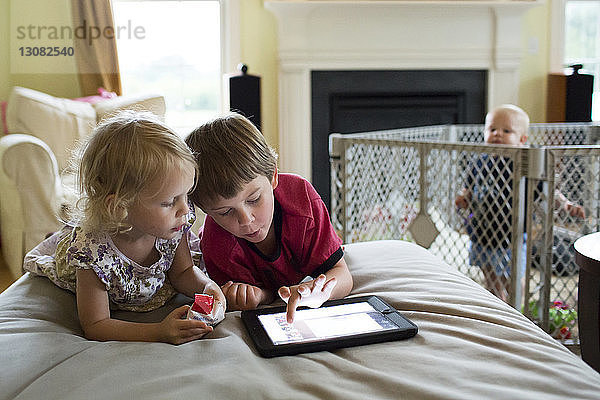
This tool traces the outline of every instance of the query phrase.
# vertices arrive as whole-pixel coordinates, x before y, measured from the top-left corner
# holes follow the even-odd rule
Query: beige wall
[[[9,73],[10,69],[9,54],[9,39],[10,25],[9,0],[0,0],[0,100],[6,100],[8,96],[10,87],[10,78]]]
[[[523,57],[521,61],[519,93],[519,104],[530,116],[531,122],[545,122],[547,76],[549,69],[549,54],[551,50],[549,44],[549,34],[550,6],[548,1],[541,5],[533,8],[524,14],[522,24],[522,39]]]
[[[272,144],[277,143],[277,67],[276,40],[277,30],[276,21],[268,11],[264,9],[263,1],[255,0],[244,0],[242,10],[242,50],[244,62],[248,63],[254,71],[262,76],[263,84],[262,89],[263,121],[265,134]],[[519,105],[529,113],[532,122],[545,122],[546,94],[546,79],[549,69],[549,42],[550,0],[534,7],[525,13],[522,20],[522,55],[521,66],[519,70]]]
[[[269,142],[277,148],[278,142],[278,121],[277,27],[275,17],[263,7],[263,0],[242,0],[241,5],[240,34],[242,61],[249,65],[250,73],[261,76],[262,92],[262,111],[263,131]],[[530,115],[533,122],[541,122],[545,121],[545,109],[546,77],[548,70],[549,47],[548,42],[549,11],[550,6],[547,2],[526,12],[523,18],[523,36],[522,40],[523,56],[520,71],[519,103]],[[75,74],[15,74],[10,72],[10,37],[11,33],[10,14],[10,0],[0,0],[0,100],[6,100],[12,85],[20,85],[47,92],[56,96],[67,97],[75,97],[80,95],[79,85]],[[46,12],[42,6],[46,0],[27,0],[29,12]],[[69,15],[69,10],[55,10],[55,14]],[[537,40],[537,52],[531,48]]]
[[[250,74],[261,76],[261,112],[262,130],[268,142],[274,147],[278,148],[278,128],[277,124],[278,104],[277,33],[277,23],[273,14],[263,8],[263,0],[241,0],[240,30],[241,40],[241,61],[248,65]]]
[[[11,71],[11,57],[20,57],[15,49],[11,49],[10,38],[16,34],[16,21],[11,20],[11,14],[19,16],[26,12],[28,19],[49,21],[53,24],[70,24],[71,18],[70,10],[68,1],[27,0],[26,2],[21,0],[0,0],[0,100],[6,100],[10,92],[10,88],[15,85],[27,87],[61,97],[75,97],[80,96],[80,90],[77,75],[70,73],[44,73],[46,72],[24,74]],[[66,60],[70,62],[74,64],[74,60]],[[32,40],[31,45],[37,45]]]

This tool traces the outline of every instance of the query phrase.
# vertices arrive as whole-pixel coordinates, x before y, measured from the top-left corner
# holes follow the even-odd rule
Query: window
[[[574,1],[568,0],[564,5],[564,50],[563,65],[569,65],[577,63],[583,65],[582,73],[594,75],[594,82],[592,112],[592,119],[595,121],[600,121],[600,0],[580,0]]]
[[[176,1],[172,0],[161,1],[141,0],[115,0],[113,4],[113,12],[116,26],[131,26],[138,27],[138,38],[118,37],[117,46],[122,84],[124,94],[151,92],[164,95],[166,103],[166,123],[184,136],[201,123],[216,116],[221,110],[222,54],[221,47],[221,2],[217,0]]]

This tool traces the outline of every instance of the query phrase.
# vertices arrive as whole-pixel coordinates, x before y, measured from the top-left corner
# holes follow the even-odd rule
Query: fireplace
[[[328,137],[330,133],[350,133],[366,131],[443,124],[482,123],[486,108],[487,71],[481,70],[396,70],[388,71],[366,70],[364,71],[311,71],[311,114],[312,182],[327,205],[329,205],[330,183],[328,148]]]
[[[315,106],[313,102],[313,79],[322,73],[352,71],[357,74],[369,71],[403,71],[407,73],[435,71],[470,71],[483,76],[483,102],[480,97],[476,102],[485,108],[473,111],[463,109],[465,98],[453,89],[444,89],[437,100],[437,110],[429,113],[429,120],[421,122],[405,119],[410,124],[430,124],[438,121],[482,123],[484,111],[495,105],[518,102],[519,70],[522,51],[522,14],[542,0],[444,0],[355,0],[349,1],[305,0],[264,0],[265,7],[273,12],[278,21],[279,93],[279,140],[280,170],[292,172],[305,176],[315,183],[316,173],[326,167],[314,165],[313,152],[327,152],[327,146],[315,148],[312,143]],[[333,95],[331,106],[325,105],[326,112],[332,108],[339,109],[343,117],[324,130],[375,129],[390,127],[378,125],[380,114],[408,115],[412,113],[397,111],[407,104],[412,107],[423,102],[423,88],[418,88],[409,93],[398,93],[379,91],[359,95],[343,92]],[[386,109],[377,112],[374,125],[367,125],[366,110],[371,102],[387,102]],[[361,76],[345,87],[350,89],[363,81]],[[400,127],[401,122],[394,121],[394,127]],[[418,79],[422,83],[427,83],[426,79]],[[435,108],[430,102],[426,107]]]

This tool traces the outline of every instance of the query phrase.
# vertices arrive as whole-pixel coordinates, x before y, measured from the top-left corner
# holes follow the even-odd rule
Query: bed
[[[3,359],[0,380],[0,398],[8,399],[310,399],[597,399],[600,392],[600,374],[515,310],[489,293],[473,281],[417,245],[400,241],[377,241],[345,245],[346,259],[356,282],[351,296],[377,294],[417,324],[420,330],[415,337],[407,340],[294,356],[266,359],[258,356],[237,312],[229,312],[222,323],[204,339],[179,346],[157,343],[97,342],[84,339],[77,318],[75,296],[49,283],[47,279],[26,274],[0,295],[0,347]],[[182,296],[174,299],[165,307],[148,314],[118,313],[116,317],[141,321],[159,320],[174,307],[189,300]]]

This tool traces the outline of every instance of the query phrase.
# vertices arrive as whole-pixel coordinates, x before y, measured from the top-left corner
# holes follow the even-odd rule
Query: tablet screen
[[[294,343],[303,343],[351,335],[392,330],[398,327],[384,315],[375,309],[367,302],[358,302],[327,307],[297,310],[293,324],[287,324],[285,312],[259,315],[258,318],[274,345],[278,345]]]

